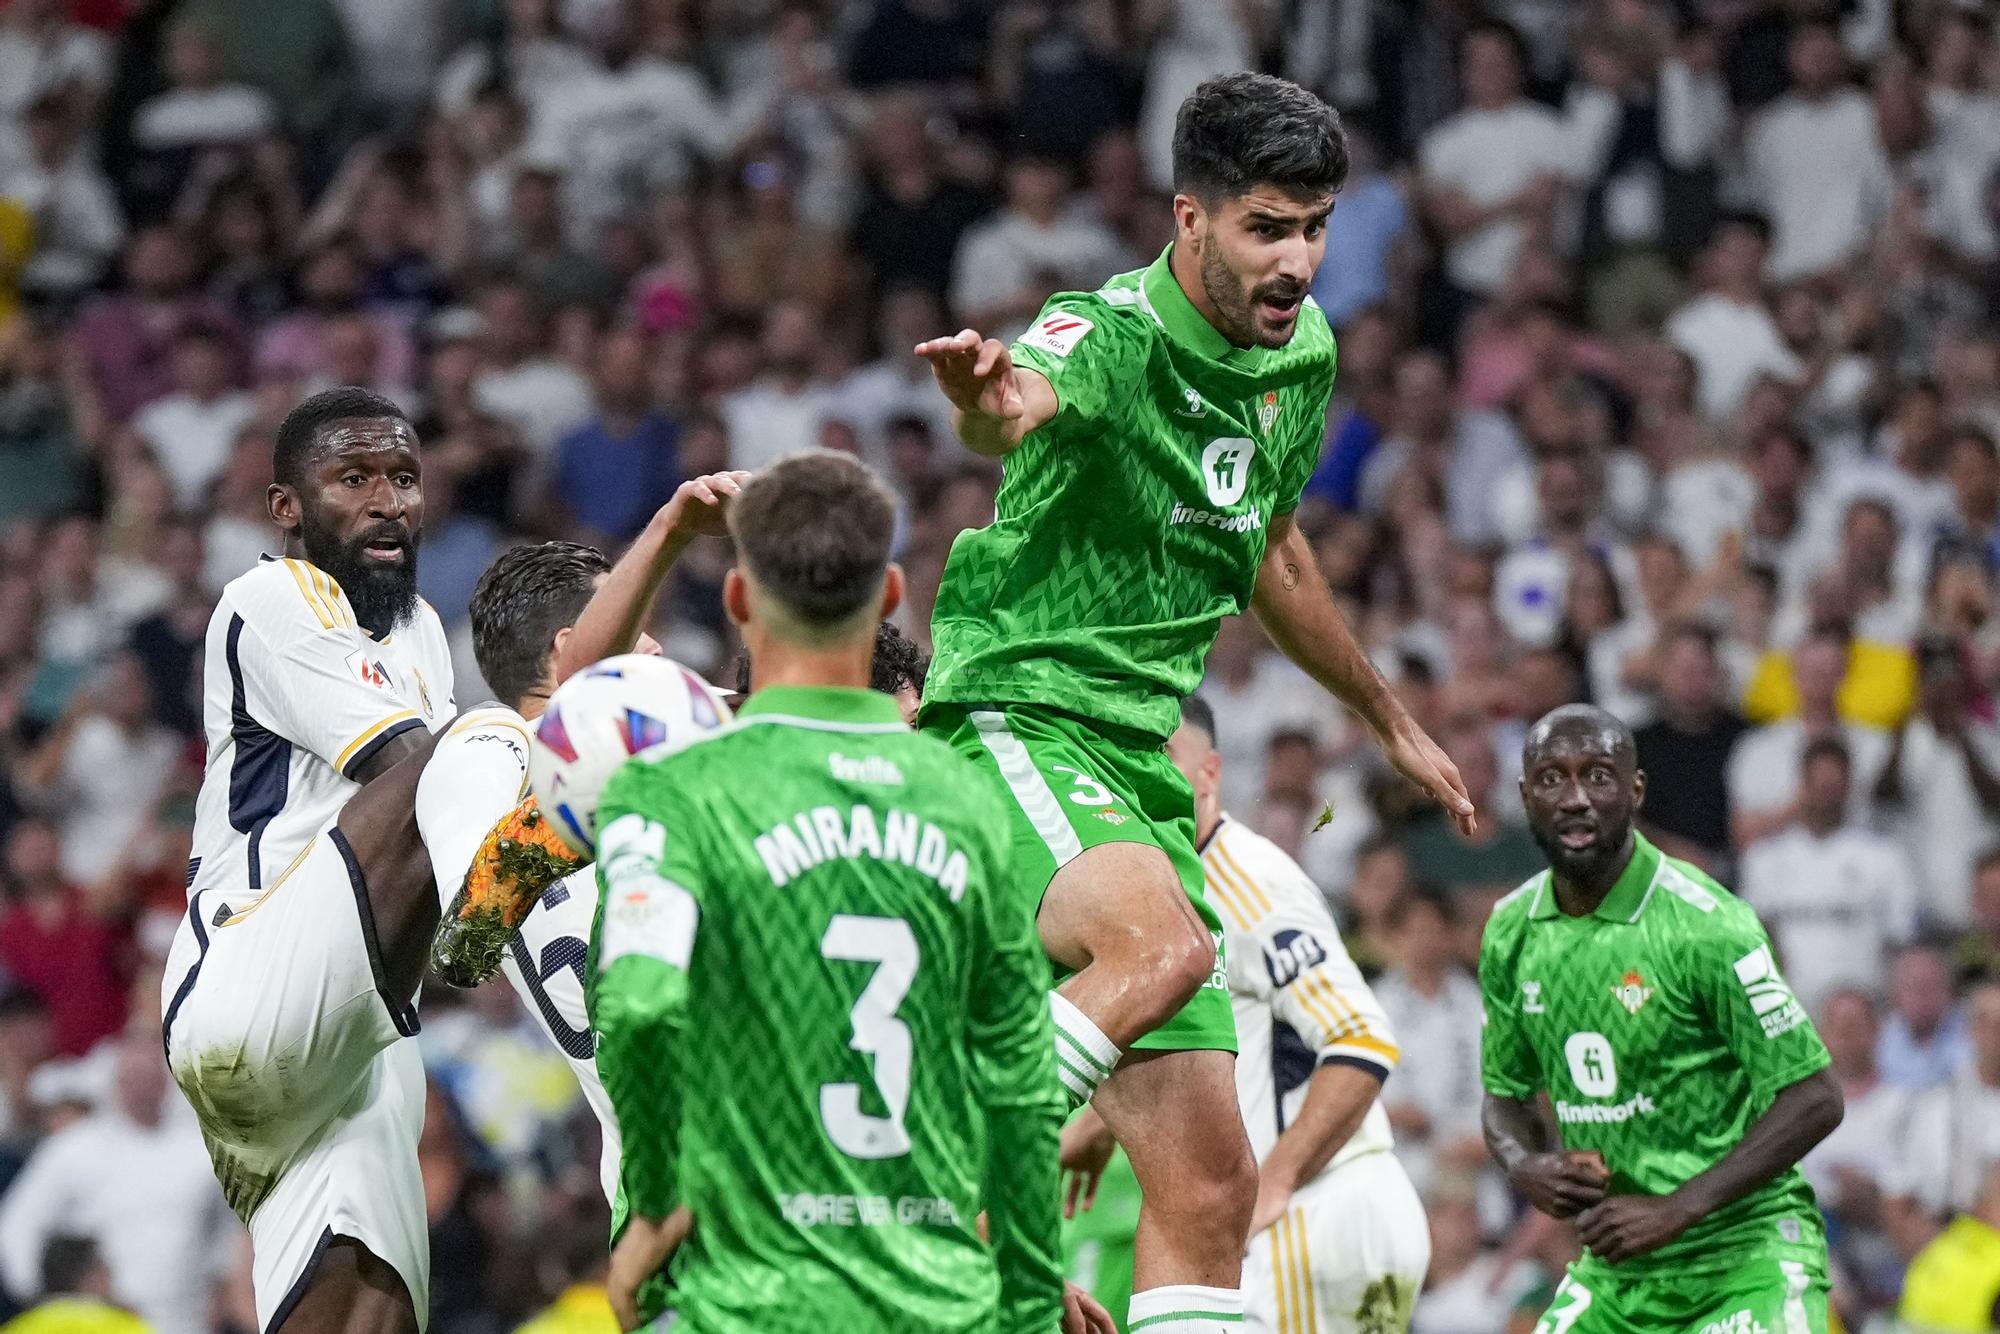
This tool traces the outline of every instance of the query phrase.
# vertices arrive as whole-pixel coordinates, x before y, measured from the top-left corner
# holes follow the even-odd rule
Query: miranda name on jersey
[[[774,885],[780,887],[820,863],[835,858],[868,858],[902,863],[935,881],[956,904],[965,892],[969,867],[964,853],[950,846],[943,830],[915,815],[892,809],[883,811],[879,827],[875,809],[857,803],[845,814],[831,805],[800,813],[755,837],[753,845]]]

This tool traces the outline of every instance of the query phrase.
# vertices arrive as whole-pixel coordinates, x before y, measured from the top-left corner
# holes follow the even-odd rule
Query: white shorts
[[[391,1008],[361,870],[339,831],[329,824],[262,894],[209,889],[195,897],[174,941],[163,977],[169,1068],[197,1113],[225,1198],[249,1227],[253,1242],[253,1280],[260,1327],[268,1329],[295,1305],[326,1246],[335,1237],[351,1237],[400,1273],[422,1324],[428,1316],[429,1259],[427,1222],[417,1148],[424,1120],[425,1087],[413,1006]]]
[[[1429,1267],[1430,1243],[1426,1213],[1403,1168],[1390,1152],[1363,1154],[1323,1175],[1295,1194],[1285,1215],[1253,1239],[1243,1266],[1244,1330],[1273,1334],[1399,1334],[1407,1329],[1415,1299]]]

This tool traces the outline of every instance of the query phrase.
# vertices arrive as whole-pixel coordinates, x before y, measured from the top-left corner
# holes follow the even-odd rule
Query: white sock
[[[1240,1334],[1244,1317],[1243,1297],[1239,1289],[1183,1284],[1158,1287],[1133,1294],[1128,1310],[1127,1334]]]
[[[1049,996],[1055,1031],[1055,1049],[1059,1076],[1074,1108],[1088,1104],[1099,1086],[1115,1067],[1122,1054],[1107,1036],[1079,1009],[1058,992],[1050,991]]]

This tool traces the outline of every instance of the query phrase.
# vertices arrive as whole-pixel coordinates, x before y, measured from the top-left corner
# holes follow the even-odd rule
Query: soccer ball
[[[657,655],[628,654],[605,659],[574,675],[555,691],[534,728],[529,781],[551,828],[565,845],[582,857],[595,857],[597,805],[604,787],[624,762],[641,753],[665,753],[685,745],[724,726],[732,716],[720,693],[686,667]]]

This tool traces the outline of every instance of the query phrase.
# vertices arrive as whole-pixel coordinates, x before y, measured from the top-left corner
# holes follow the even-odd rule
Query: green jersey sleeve
[[[1001,1287],[1002,1331],[1045,1331],[1061,1325],[1063,1299],[1060,1224],[1054,1204],[1060,1192],[1059,1139],[1065,1108],[1055,1067],[1048,994],[1052,981],[1027,899],[1012,892],[1005,841],[993,839],[988,854],[991,869],[981,883],[986,889],[971,988],[970,1040],[975,1097],[988,1114],[990,1146],[983,1194]]]
[[[645,1128],[645,1135],[627,1133],[623,1147],[622,1183],[630,1211],[651,1218],[665,1217],[677,1203],[675,1172],[684,1080],[676,1064],[689,998],[689,968],[700,918],[701,873],[687,836],[694,820],[669,784],[654,782],[644,764],[629,764],[609,782],[601,799],[598,872],[601,897],[588,1001],[591,1024],[600,1036],[596,1061],[621,1126]]]
[[[1106,416],[1141,389],[1149,338],[1136,322],[1114,310],[1100,294],[1069,292],[1052,297],[1029,329],[1011,346],[1015,364],[1035,371],[1047,378],[1058,399],[1058,413],[1050,424],[1059,432]]]
[[[1539,1062],[1522,1019],[1521,1008],[1528,1001],[1518,981],[1516,967],[1525,915],[1518,903],[1502,902],[1490,920],[1482,938],[1478,969],[1483,1012],[1481,1042],[1482,1083],[1487,1092],[1499,1098],[1526,1099],[1544,1087]]]
[[[1766,1102],[1786,1087],[1830,1064],[1830,1057],[1814,1026],[1781,974],[1768,937],[1752,910],[1739,902],[1730,904],[1690,940],[1685,960],[1696,1004],[1743,1068],[1759,1101]]]

